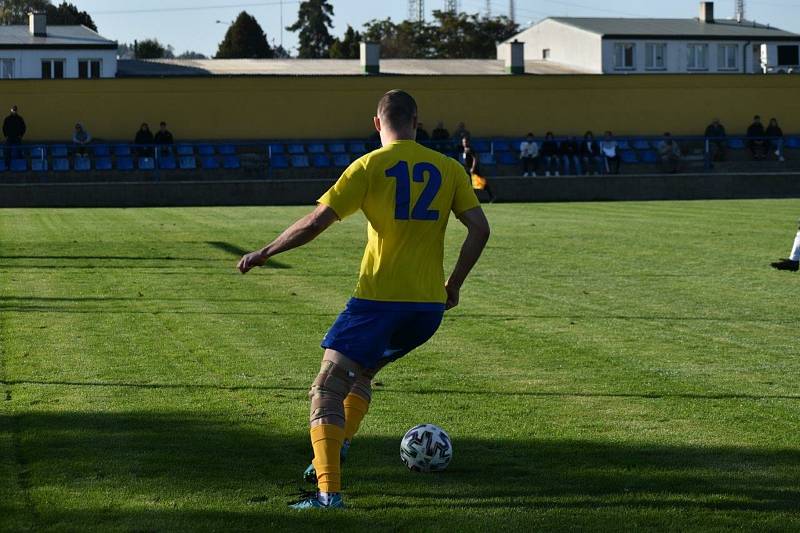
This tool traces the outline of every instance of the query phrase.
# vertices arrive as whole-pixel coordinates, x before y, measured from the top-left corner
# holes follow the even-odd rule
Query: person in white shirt
[[[536,176],[536,169],[538,160],[539,148],[538,144],[535,142],[533,133],[528,133],[525,140],[520,145],[520,157],[522,164],[524,177],[529,177]]]
[[[599,143],[601,152],[605,160],[605,168],[607,173],[612,174],[619,174],[620,170],[620,165],[621,159],[618,144],[611,131],[606,131],[603,140]]]
[[[778,270],[796,271],[800,270],[800,220],[798,220],[798,227],[799,229],[796,235],[790,255],[788,258],[783,258],[778,261],[771,263],[772,267]]]

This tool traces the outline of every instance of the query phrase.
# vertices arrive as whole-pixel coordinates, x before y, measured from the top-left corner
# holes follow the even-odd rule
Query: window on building
[[[14,58],[0,58],[0,79],[9,79],[14,78]]]
[[[42,60],[42,79],[60,79],[64,78],[64,66],[65,60],[57,59],[53,60],[49,59],[47,60]]]
[[[778,45],[777,47],[778,65],[783,66],[795,66],[800,65],[800,47],[797,45]]]
[[[739,53],[737,44],[720,44],[718,50],[719,50],[718,59],[718,70],[738,70],[738,57]]]
[[[687,68],[690,70],[708,70],[708,44],[687,44]]]
[[[651,70],[662,70],[666,69],[666,53],[667,47],[666,43],[646,43],[646,69]]]
[[[543,49],[542,52],[542,59],[544,60],[548,60],[550,57],[550,49]]]
[[[101,61],[96,59],[88,60],[78,60],[78,77],[82,79],[99,78],[101,77]]]
[[[636,69],[635,60],[635,43],[615,43],[614,64],[614,68],[620,70]]]

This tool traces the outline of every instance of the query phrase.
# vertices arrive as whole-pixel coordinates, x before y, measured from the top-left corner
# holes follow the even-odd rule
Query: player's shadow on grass
[[[497,513],[523,528],[534,512],[545,530],[573,525],[578,517],[595,520],[614,512],[626,517],[661,517],[672,528],[698,526],[692,513],[737,512],[737,523],[747,528],[748,520],[763,520],[767,512],[794,513],[800,506],[800,451],[796,449],[760,449],[730,446],[665,445],[566,440],[513,440],[477,438],[452,431],[455,459],[446,473],[429,475],[409,473],[399,462],[399,437],[358,436],[345,466],[345,487],[354,512],[328,516],[288,513],[286,506],[308,461],[308,438],[299,420],[294,433],[282,434],[269,427],[270,412],[256,413],[238,420],[177,413],[135,412],[32,412],[16,416],[0,415],[0,440],[16,441],[16,468],[33,509],[22,506],[8,519],[24,524],[27,512],[38,527],[59,524],[69,527],[114,524],[129,530],[180,530],[199,525],[208,530],[257,530],[326,524],[328,529],[346,526],[352,528],[397,527],[396,518],[405,508],[419,509],[431,529],[473,530],[485,512]]]
[[[254,250],[247,250],[238,246],[226,242],[216,241],[208,241],[205,243],[215,248],[226,252],[234,256],[240,257]],[[273,259],[271,259],[263,266],[267,268],[283,269],[292,268],[288,265],[280,262]]]

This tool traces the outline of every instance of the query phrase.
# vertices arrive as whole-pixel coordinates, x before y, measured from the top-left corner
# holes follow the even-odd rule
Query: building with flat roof
[[[508,43],[516,40],[524,43],[526,59],[536,59],[591,73],[601,74],[660,73],[772,73],[797,71],[800,66],[800,35],[748,20],[715,19],[713,2],[700,2],[700,17],[683,19],[619,18],[589,18],[555,17],[545,19],[518,34],[498,46],[498,58],[503,60],[508,51]]]
[[[0,26],[0,79],[114,78],[117,73],[117,43],[101,36],[96,32],[84,26],[47,26],[45,13],[30,13],[29,18],[29,25],[16,25]]]

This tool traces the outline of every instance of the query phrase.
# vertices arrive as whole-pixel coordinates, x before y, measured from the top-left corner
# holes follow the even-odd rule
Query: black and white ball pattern
[[[452,459],[452,443],[447,433],[441,428],[432,424],[421,424],[410,429],[404,436],[401,442],[400,453],[401,460],[410,470],[418,472],[435,472],[445,470]]]

